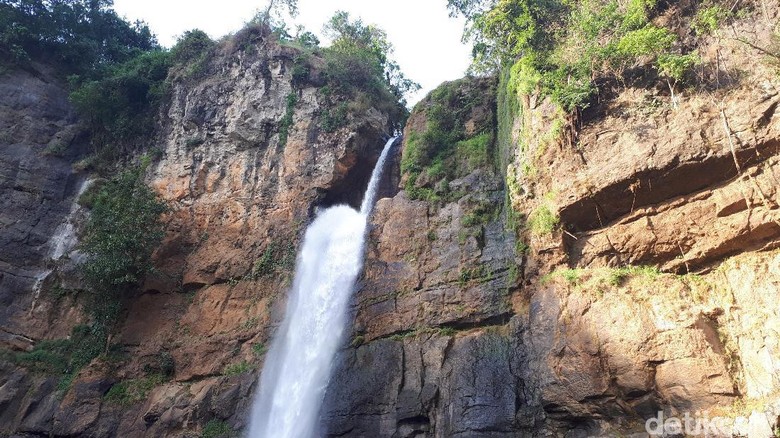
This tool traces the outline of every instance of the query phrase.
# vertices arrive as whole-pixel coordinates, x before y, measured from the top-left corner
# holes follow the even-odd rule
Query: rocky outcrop
[[[309,78],[293,77],[293,69],[300,61],[299,50],[267,40],[259,28],[250,27],[216,47],[199,72],[185,65],[171,73],[171,96],[160,112],[155,144],[143,149],[148,156],[160,157],[148,168],[147,181],[168,203],[166,240],[154,255],[156,270],[129,301],[110,354],[99,358],[78,373],[70,384],[3,361],[0,377],[0,432],[62,436],[193,436],[209,423],[235,430],[243,428],[267,342],[280,318],[293,272],[297,243],[316,208],[338,202],[356,204],[389,132],[389,115],[370,107],[360,114],[350,110],[340,128],[326,133],[318,123],[325,104],[319,92],[321,60],[309,58]],[[4,238],[2,294],[5,303],[0,318],[4,346],[18,352],[44,339],[65,338],[75,323],[84,322],[77,293],[51,293],[77,287],[50,257],[46,244],[69,213],[82,176],[72,170],[75,152],[61,158],[41,153],[60,141],[73,141],[77,122],[62,85],[19,71],[1,80],[3,128],[11,127],[3,170]],[[52,269],[34,312],[30,313],[35,275]],[[382,189],[385,193],[396,191],[385,182]]]
[[[487,165],[448,183],[463,188],[464,197],[453,200],[411,199],[407,190],[378,203],[367,257],[365,278],[356,297],[353,341],[340,357],[340,367],[329,388],[322,422],[328,436],[449,437],[584,436],[646,436],[645,421],[658,416],[720,418],[727,427],[720,436],[771,437],[780,414],[777,288],[780,235],[777,160],[778,129],[775,74],[743,43],[712,38],[699,51],[726,70],[716,74],[733,76],[730,69],[751,53],[751,74],[705,95],[685,91],[676,103],[656,89],[625,87],[574,123],[549,102],[530,95],[519,100],[520,112],[499,107],[498,151],[508,161],[506,184],[490,176],[502,172]],[[416,107],[407,125],[404,154],[408,153],[411,138],[424,136],[432,96]],[[464,218],[480,199],[503,212],[487,219],[475,233]],[[733,24],[738,31],[754,21],[747,20]],[[756,35],[767,35],[763,25],[755,28]],[[424,171],[416,182],[425,186]]]
[[[74,112],[61,82],[44,66],[36,65],[34,72],[20,71],[8,73],[0,82],[0,205],[0,331],[0,344],[23,349],[29,349],[33,339],[60,335],[74,321],[68,310],[54,308],[44,300],[37,300],[47,275],[61,254],[57,254],[56,243],[52,239],[69,215],[76,195],[85,177],[72,170],[71,164],[85,146]]]
[[[780,416],[780,315],[777,303],[779,277],[777,76],[772,68],[741,42],[713,37],[700,47],[704,61],[718,62],[723,81],[704,80],[707,94],[684,89],[675,103],[663,90],[626,84],[575,120],[539,96],[513,96],[522,110],[514,113],[494,94],[495,80],[470,78],[443,85],[416,107],[406,126],[402,158],[393,158],[372,221],[364,271],[354,298],[352,335],[340,353],[321,414],[322,435],[336,437],[533,437],[644,436],[645,422],[662,412],[668,417],[696,413],[724,418],[735,435],[767,438]],[[171,98],[164,106],[149,154],[157,157],[146,178],[169,204],[166,241],[154,256],[157,269],[130,300],[112,349],[68,380],[0,359],[0,433],[28,436],[196,436],[209,424],[220,430],[242,431],[268,341],[280,319],[301,233],[317,208],[340,202],[357,204],[388,129],[388,116],[374,109],[348,116],[345,127],[330,133],[321,128],[320,63],[314,57],[307,79],[292,75],[299,58],[296,49],[272,43],[252,28],[219,45],[200,72],[185,67],[172,73]],[[77,253],[54,257],[52,236],[85,213],[72,204],[84,176],[71,170],[82,142],[63,89],[45,74],[14,73],[0,80],[0,124],[14,136],[0,139],[7,151],[0,163],[4,206],[0,266],[0,343],[18,353],[45,339],[62,338],[81,320],[78,293],[51,293],[79,286],[68,274]],[[422,140],[447,150],[416,169],[408,162],[427,146]],[[732,25],[768,37],[769,26],[748,16]],[[37,298],[35,276],[50,271]],[[73,144],[60,158],[62,139]]]

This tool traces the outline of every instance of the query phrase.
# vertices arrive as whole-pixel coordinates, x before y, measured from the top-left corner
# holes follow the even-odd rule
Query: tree
[[[166,211],[166,206],[150,188],[144,184],[142,177],[143,168],[139,167],[122,173],[103,184],[88,203],[91,211],[81,242],[81,249],[89,257],[83,266],[85,278],[95,294],[106,300],[115,300],[119,294],[138,283],[152,268],[151,257],[152,253],[160,243],[164,235],[164,226],[159,216]]]
[[[149,28],[142,22],[129,23],[120,18],[112,8],[113,0],[0,0],[0,54],[4,65],[21,65],[32,59],[44,60],[58,64],[67,73],[84,73],[104,66],[129,60],[141,52],[151,50],[159,47]]]
[[[332,39],[332,44],[325,52],[327,62],[326,75],[331,84],[342,89],[352,87],[366,90],[370,93],[390,92],[395,98],[405,104],[404,96],[419,89],[420,85],[405,77],[397,63],[391,59],[393,51],[392,44],[388,41],[386,32],[376,26],[364,24],[361,19],[352,19],[347,12],[337,11],[326,25],[324,30],[326,35]]]
[[[291,17],[297,16],[298,12],[297,0],[268,0],[268,4],[264,10],[260,10],[250,22],[260,24],[266,28],[271,29],[273,33],[280,33],[289,37],[284,19],[282,17],[282,12],[285,8],[287,12]]]

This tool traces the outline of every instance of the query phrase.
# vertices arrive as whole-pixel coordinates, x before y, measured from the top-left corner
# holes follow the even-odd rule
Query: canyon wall
[[[509,94],[505,77],[498,86],[498,95],[461,123],[467,131],[487,111],[495,111],[493,160],[455,179],[437,179],[436,162],[393,198],[379,201],[367,256],[365,280],[357,294],[353,343],[340,355],[340,370],[331,385],[323,420],[327,436],[459,437],[572,436],[646,436],[645,422],[662,411],[666,417],[721,417],[735,436],[774,437],[780,413],[780,294],[780,235],[778,83],[774,61],[740,41],[712,35],[700,45],[707,85],[682,90],[673,101],[664,85],[621,85],[591,108],[569,116],[540,95]],[[444,85],[416,107],[405,130],[405,157],[415,136],[430,139],[431,129],[443,89],[456,87],[462,95],[447,108],[451,114],[490,91],[490,85],[476,88],[466,80]],[[773,29],[763,19],[735,21],[734,30],[768,42]],[[444,184],[451,196],[420,196],[420,186],[435,190]],[[486,215],[481,202],[493,206]]]
[[[743,437],[772,437],[780,415],[780,249],[778,82],[775,67],[757,51],[737,41],[710,37],[701,50],[705,63],[719,63],[706,90],[684,89],[674,103],[663,86],[624,86],[575,117],[536,95],[507,95],[506,78],[467,78],[442,85],[415,107],[405,129],[401,155],[391,161],[372,220],[365,267],[354,298],[352,335],[339,354],[321,415],[323,435],[349,437],[527,437],[642,436],[648,417],[699,412],[730,419]],[[282,315],[301,235],[319,207],[342,202],[356,206],[390,127],[389,116],[375,107],[350,112],[344,126],[331,132],[322,128],[321,62],[315,58],[304,80],[294,74],[299,50],[267,41],[252,29],[220,43],[201,73],[172,71],[170,96],[160,112],[153,142],[141,150],[156,158],[147,169],[146,181],[169,203],[164,244],[154,253],[155,270],[128,302],[110,349],[68,381],[13,360],[14,356],[46,341],[72,337],[71,329],[87,321],[77,272],[78,246],[58,255],[53,237],[69,223],[77,231],[88,211],[76,202],[86,174],[78,163],[90,150],[63,87],[44,67],[0,77],[2,226],[0,276],[0,434],[15,436],[233,436],[243,431],[266,347]],[[767,40],[772,30],[765,22],[751,18],[734,22]]]
[[[4,143],[2,168],[3,212],[2,296],[4,304],[0,321],[4,352],[0,382],[0,434],[63,436],[192,436],[208,429],[242,430],[266,347],[281,318],[301,235],[319,207],[339,203],[358,205],[374,164],[391,129],[389,115],[373,107],[350,109],[338,129],[324,130],[319,121],[324,110],[320,59],[313,57],[307,77],[293,76],[301,50],[269,41],[257,28],[249,28],[219,44],[198,75],[183,67],[170,73],[170,98],[162,107],[153,141],[137,153],[158,157],[147,169],[146,179],[167,203],[165,242],[154,254],[155,268],[138,291],[126,300],[122,322],[108,352],[79,372],[72,381],[20,365],[12,358],[45,340],[71,338],[72,327],[88,322],[78,272],[72,268],[79,257],[78,247],[69,247],[66,255],[53,260],[49,241],[74,210],[76,230],[83,222],[86,210],[76,202],[79,183],[87,178],[79,163],[89,149],[62,83],[37,71],[18,71],[1,79]],[[383,185],[384,193],[395,193],[389,175]],[[59,141],[75,144],[55,148]]]

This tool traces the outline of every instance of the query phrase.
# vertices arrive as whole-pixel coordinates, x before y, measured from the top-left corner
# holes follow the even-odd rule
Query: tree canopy
[[[158,43],[146,24],[139,21],[129,23],[118,16],[112,8],[113,0],[0,0],[0,56],[4,64],[23,64],[31,60],[42,60],[57,64],[68,73],[81,73],[114,63],[124,62],[136,56],[141,52],[159,48]]]
[[[405,76],[396,62],[392,59],[393,45],[389,42],[385,31],[373,25],[365,25],[361,19],[352,19],[347,12],[337,11],[325,26],[325,33],[333,42],[325,51],[327,63],[327,75],[330,82],[337,87],[359,86],[370,92],[380,93],[385,90],[389,92],[405,106],[405,95],[419,89],[419,85]]]
[[[695,53],[686,53],[673,32],[666,28],[655,24],[652,19],[664,6],[656,0],[447,0],[451,14],[460,14],[466,18],[464,40],[473,42],[473,72],[480,74],[493,73],[505,68],[511,70],[510,87],[524,93],[535,91],[551,97],[567,110],[586,107],[597,90],[595,82],[599,77],[614,76],[621,77],[633,66],[641,65],[654,68],[657,74],[678,80],[692,67],[697,58]]]

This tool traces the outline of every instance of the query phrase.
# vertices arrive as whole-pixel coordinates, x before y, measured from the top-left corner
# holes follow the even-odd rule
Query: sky
[[[421,84],[422,90],[408,98],[410,107],[442,82],[463,77],[470,61],[470,47],[461,43],[463,19],[450,17],[444,0],[299,0],[299,14],[293,21],[316,34],[325,44],[326,40],[322,35],[322,27],[337,10],[348,11],[353,18],[359,17],[367,24],[374,24],[386,31],[388,38],[395,48],[394,57],[407,77]],[[170,0],[114,0],[114,9],[128,20],[143,20],[148,24],[163,46],[170,47],[184,31],[199,28],[215,39],[238,30],[267,4],[265,0],[220,0],[216,1]]]

